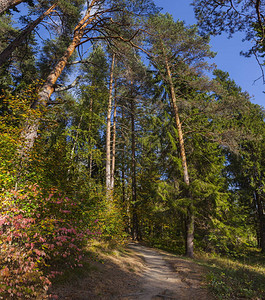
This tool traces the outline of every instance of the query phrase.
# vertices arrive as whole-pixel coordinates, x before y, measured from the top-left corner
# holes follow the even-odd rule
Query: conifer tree
[[[42,20],[50,14],[52,13],[56,6],[56,4],[53,4],[49,9],[44,12],[40,17],[33,22],[32,22],[15,38],[0,54],[0,67],[4,64],[5,64],[7,60],[11,57],[12,54],[18,46],[20,46],[22,42],[26,39],[28,35],[30,35],[33,30],[40,24]]]
[[[112,24],[113,20],[108,17],[111,13],[119,11],[127,13],[127,12],[136,13],[145,9],[149,9],[149,4],[153,4],[151,1],[147,0],[137,4],[132,0],[124,3],[121,0],[121,3],[114,1],[114,3],[107,1],[103,1],[91,0],[88,4],[85,15],[80,19],[75,27],[72,39],[64,53],[58,61],[51,72],[47,77],[44,84],[40,90],[38,97],[31,107],[33,108],[46,106],[55,89],[55,84],[65,68],[70,58],[73,54],[78,46],[96,39],[110,40],[115,39],[129,40],[133,38],[135,34],[129,39],[120,35],[116,35],[115,28],[113,32]],[[33,146],[37,135],[39,120],[29,121],[25,126],[21,136],[24,143],[23,149],[20,151],[22,156],[26,154]],[[98,36],[93,36],[92,33],[98,33]],[[106,16],[106,18],[101,18],[102,16]]]
[[[263,65],[264,49],[265,28],[264,9],[263,1],[257,0],[236,0],[238,1],[230,0],[219,1],[211,0],[193,0],[193,4],[196,17],[197,17],[199,26],[205,34],[218,35],[222,34],[223,32],[228,33],[229,37],[231,37],[239,31],[244,33],[245,37],[242,41],[246,40],[250,42],[251,46],[249,50],[244,52],[247,57],[254,55],[258,62],[258,63],[261,70]],[[262,70],[262,77],[264,83],[264,74]]]
[[[251,103],[247,94],[242,92],[241,88],[232,80],[229,78],[229,74],[219,70],[215,72],[216,79],[227,91],[226,97],[221,96],[218,102],[221,107],[228,106],[227,110],[234,110],[229,114],[222,108],[222,114],[227,114],[225,119],[222,115],[223,127],[229,127],[232,132],[228,137],[230,141],[234,140],[237,147],[231,147],[229,143],[226,143],[226,153],[228,162],[225,171],[227,179],[236,195],[239,199],[230,199],[233,201],[240,201],[243,207],[247,208],[249,214],[249,224],[255,224],[257,235],[258,244],[264,253],[265,245],[264,196],[263,190],[264,182],[263,158],[264,160],[264,113],[263,109],[259,106]],[[255,218],[251,217],[254,213]]]
[[[111,198],[113,194],[114,184],[113,186],[112,170],[114,173],[112,162],[114,158],[112,152],[112,156],[111,153],[111,116],[113,105],[113,95],[114,77],[115,59],[115,55],[114,52],[112,55],[112,59],[110,72],[109,89],[109,99],[107,111],[106,133],[106,188],[107,198]]]
[[[147,51],[150,53],[151,61],[154,66],[160,73],[163,78],[164,83],[167,87],[167,91],[170,95],[171,105],[173,111],[177,129],[179,142],[184,182],[188,187],[190,184],[190,179],[188,171],[182,127],[180,119],[178,105],[178,98],[182,98],[181,85],[184,80],[184,76],[190,74],[195,73],[198,77],[201,70],[205,66],[204,58],[213,56],[209,49],[208,40],[198,36],[196,27],[186,28],[182,22],[174,22],[169,14],[166,15],[158,15],[150,19],[148,29],[150,33],[150,49]],[[194,222],[194,217],[193,206],[192,204],[187,208],[186,231],[186,252],[187,256],[193,257]],[[192,71],[191,67],[197,71]],[[172,80],[176,78],[176,83]]]

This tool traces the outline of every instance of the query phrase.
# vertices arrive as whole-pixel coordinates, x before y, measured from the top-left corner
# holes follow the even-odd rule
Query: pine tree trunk
[[[21,163],[23,166],[25,158],[28,157],[30,151],[33,147],[35,139],[37,138],[39,126],[40,118],[37,118],[37,117],[33,119],[28,119],[24,125],[23,129],[21,133],[20,139],[22,142],[22,144],[18,151],[19,156],[21,160]]]
[[[168,61],[166,55],[165,57],[165,61],[168,79],[170,88],[171,98],[171,102],[174,113],[176,125],[178,133],[179,142],[181,158],[182,163],[182,167],[184,175],[184,181],[188,186],[189,184],[189,178],[187,164],[185,148],[183,135],[181,123],[180,121],[178,109],[176,96],[174,86],[172,79],[172,77]]]
[[[74,139],[72,148],[71,153],[71,157],[70,155],[71,162],[74,158],[74,155],[76,147],[78,142],[79,134],[79,129],[80,129],[83,118],[83,114],[82,114],[78,123],[77,131]]]
[[[259,235],[258,233],[259,239],[259,243],[258,243],[262,251],[262,253],[265,253],[265,217],[263,205],[260,195],[258,192],[255,192],[255,196],[257,204],[257,209],[258,223],[258,227]]]
[[[88,130],[89,134],[89,140],[91,146],[91,139],[92,131],[91,133],[92,128],[93,112],[93,98],[91,98],[90,101],[90,105],[89,109],[90,113],[89,124]],[[89,159],[89,174],[90,178],[92,177],[93,161],[93,156],[92,147],[91,150],[89,151],[91,151]]]
[[[194,256],[194,250],[193,252],[194,246],[194,215],[192,206],[190,205],[187,210],[186,225],[186,248],[186,256],[193,258]]]
[[[189,186],[190,182],[188,171],[185,148],[184,140],[181,123],[180,121],[176,95],[171,72],[169,64],[165,50],[162,44],[163,52],[167,74],[170,91],[171,97],[171,103],[174,113],[175,118],[176,126],[178,133],[180,152],[184,177],[184,181],[187,186]],[[194,215],[192,205],[190,205],[187,210],[186,227],[186,256],[193,258],[194,254],[193,244],[194,236]]]
[[[111,113],[112,109],[113,91],[114,72],[115,60],[115,54],[113,54],[112,59],[112,61],[110,73],[109,94],[109,98],[108,105],[107,114],[106,143],[106,194],[107,198],[110,198],[112,193],[111,182]]]
[[[40,23],[40,22],[54,10],[57,4],[58,3],[55,3],[45,12],[37,19],[29,24],[10,44],[4,49],[0,55],[0,67],[4,64],[5,64],[7,60],[11,57],[16,48],[20,46],[21,44],[25,39]]]
[[[82,114],[78,123],[78,125],[76,133],[74,138],[73,139],[73,143],[71,151],[70,159],[71,163],[67,172],[68,176],[67,177],[68,182],[70,180],[71,170],[74,170],[74,166],[72,161],[74,160],[74,157],[76,149],[78,143],[79,133],[79,129],[80,129],[83,118],[83,114]]]
[[[32,104],[32,108],[34,109],[38,107],[40,108],[46,106],[50,97],[54,91],[54,86],[57,80],[63,71],[69,59],[72,55],[74,51],[79,44],[84,34],[85,28],[96,18],[95,14],[92,18],[90,15],[91,10],[97,1],[98,0],[92,0],[90,6],[85,15],[75,28],[74,32],[74,36],[72,41],[63,55],[47,78],[45,82],[38,95],[38,99]],[[20,156],[22,157],[26,156],[32,148],[36,139],[40,121],[39,117],[34,120],[28,120],[25,125],[23,131],[22,129],[21,137],[23,144],[19,152]]]
[[[123,142],[122,157],[122,202],[125,204],[126,197],[125,192],[125,142]],[[122,105],[122,119],[124,122],[124,108]]]
[[[111,190],[114,191],[114,187],[115,179],[114,177],[115,173],[115,165],[116,147],[116,124],[117,108],[117,104],[116,97],[114,97],[114,104],[113,121],[113,127],[112,144],[112,159],[111,176]],[[116,89],[115,87],[115,91],[116,93]]]
[[[135,105],[133,97],[131,100],[131,143],[132,159],[131,163],[132,183],[132,236],[133,240],[139,240],[140,235],[139,230],[139,223],[137,211],[137,197],[136,176],[136,155],[135,150],[136,152],[135,141]]]
[[[7,10],[12,8],[23,2],[25,2],[25,0],[0,0],[0,15]]]

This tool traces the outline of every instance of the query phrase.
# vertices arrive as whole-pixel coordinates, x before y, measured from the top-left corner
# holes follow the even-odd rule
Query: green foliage
[[[27,120],[36,118],[40,115],[40,111],[31,109],[30,106],[35,100],[38,89],[39,81],[33,84],[28,86],[26,90],[14,95],[8,93],[0,98],[0,128],[2,136],[0,144],[0,185],[2,186],[3,190],[14,185],[18,172],[20,161],[18,151],[23,142],[20,138],[22,126]]]
[[[64,54],[71,40],[67,35],[64,35],[57,37],[54,39],[50,39],[44,42],[43,49],[41,53],[39,61],[37,62],[37,66],[40,70],[40,76],[44,81],[50,73],[51,73],[58,61]],[[69,74],[71,70],[71,66],[70,65],[65,68],[63,73],[58,83],[62,82],[66,79],[67,73]],[[71,59],[72,60],[74,59],[74,55]]]
[[[257,253],[252,252],[240,259],[234,260],[227,258],[223,258],[216,256],[201,257],[199,262],[208,268],[208,273],[206,277],[209,287],[218,299],[237,299],[241,298],[248,299],[262,299],[265,295],[265,283],[264,285],[265,274],[264,257]]]

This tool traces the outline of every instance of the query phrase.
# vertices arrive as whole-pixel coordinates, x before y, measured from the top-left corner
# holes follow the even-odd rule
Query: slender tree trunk
[[[67,172],[68,174],[67,180],[69,181],[70,179],[70,175],[69,177],[71,170],[75,170],[74,169],[72,161],[73,161],[76,148],[76,147],[78,143],[79,133],[79,129],[80,129],[83,117],[83,114],[82,114],[78,123],[77,131],[76,132],[75,136],[73,140],[73,145],[71,151],[70,159],[71,161],[71,165],[68,170]]]
[[[95,14],[92,18],[90,13],[97,0],[92,0],[88,9],[85,16],[81,20],[75,28],[74,33],[73,39],[72,41],[63,55],[47,78],[46,81],[40,91],[36,100],[32,105],[33,110],[38,107],[45,107],[47,104],[50,97],[54,91],[54,86],[57,80],[63,71],[69,59],[80,42],[84,34],[85,28],[96,18]],[[40,122],[40,118],[35,118],[35,119],[27,121],[21,134],[21,138],[23,142],[23,145],[20,150],[19,153],[22,157],[27,156],[28,153],[32,148],[36,139]]]
[[[73,144],[73,145],[71,152],[71,157],[70,155],[71,162],[73,160],[76,147],[77,143],[78,143],[79,133],[79,129],[80,129],[83,118],[83,114],[82,114],[78,123],[77,131],[75,137]]]
[[[133,97],[131,100],[131,143],[132,159],[131,164],[132,172],[131,170],[132,176],[132,227],[132,238],[135,240],[139,240],[140,235],[139,232],[139,223],[137,211],[137,197],[136,176],[136,152],[135,154],[136,149],[135,132],[135,105]]]
[[[125,142],[123,141],[122,158],[122,200],[124,204],[126,199],[125,190]],[[122,119],[124,122],[124,108],[122,105]]]
[[[126,232],[132,236],[131,216],[131,206],[129,201],[128,196],[126,193],[126,184],[125,180],[126,170],[125,154],[126,148],[126,143],[125,141],[126,139],[123,131],[121,132],[122,136],[122,155],[121,160],[122,158],[121,167],[121,174],[122,194],[122,204],[125,214],[125,232]],[[124,127],[125,117],[124,109],[124,105],[122,103],[121,107],[122,121],[122,128]]]
[[[259,245],[262,251],[262,253],[265,253],[265,218],[264,209],[260,194],[257,192],[255,192],[255,196],[257,205],[258,225],[259,237]]]
[[[115,96],[114,99],[114,104],[113,121],[113,127],[112,144],[112,158],[111,175],[111,190],[114,191],[114,185],[115,181],[114,177],[115,171],[115,165],[116,147],[116,125],[117,107],[117,100]],[[115,91],[116,94],[116,87],[114,87]]]
[[[192,205],[190,205],[187,210],[186,225],[186,256],[193,258],[194,256],[194,213]]]
[[[57,4],[58,3],[55,3],[45,12],[37,19],[29,24],[28,25],[9,45],[4,49],[0,55],[0,67],[4,64],[5,64],[7,60],[11,57],[12,53],[14,52],[16,48],[20,46],[21,44],[25,39],[36,27],[36,26],[40,24],[40,22],[54,10]]]
[[[12,8],[23,2],[25,2],[25,0],[0,0],[0,15],[7,10]]]
[[[184,177],[184,181],[187,186],[189,186],[190,182],[188,171],[185,148],[184,140],[181,123],[180,121],[176,95],[171,72],[167,56],[164,48],[162,44],[163,52],[167,74],[170,91],[171,97],[171,103],[174,113],[176,125],[178,133],[180,152]],[[186,227],[186,254],[189,258],[194,256],[194,247],[193,243],[194,239],[194,214],[192,205],[189,205],[187,210]]]
[[[179,141],[181,158],[182,162],[182,167],[184,175],[184,182],[188,185],[190,184],[189,179],[187,163],[186,156],[184,141],[181,123],[180,121],[178,109],[176,96],[174,86],[172,79],[172,77],[168,61],[166,56],[165,55],[165,59],[167,74],[170,88],[171,98],[171,102],[174,113],[176,125],[177,128]]]
[[[91,133],[92,128],[93,112],[93,100],[91,97],[90,102],[90,113],[89,126],[88,131],[89,129],[89,140],[91,146],[91,139],[92,131]],[[92,176],[93,161],[93,157],[92,146],[90,152],[91,150],[89,161],[89,175],[91,179]]]
[[[107,118],[106,139],[106,191],[107,199],[111,197],[112,190],[111,183],[111,117],[113,94],[113,88],[114,74],[115,58],[115,54],[112,55],[112,60],[110,74],[109,93],[109,97],[107,113]]]

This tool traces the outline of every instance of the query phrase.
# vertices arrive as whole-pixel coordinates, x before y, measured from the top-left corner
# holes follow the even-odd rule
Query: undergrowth
[[[206,275],[206,280],[211,291],[213,292],[217,299],[249,299],[258,300],[265,299],[265,256],[257,252],[253,253],[239,258],[230,258],[226,257],[224,258],[219,256],[202,254],[198,257],[197,261],[198,263],[207,267],[208,271]]]

